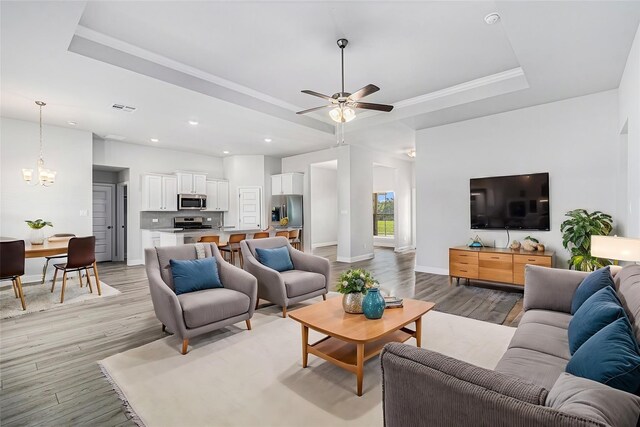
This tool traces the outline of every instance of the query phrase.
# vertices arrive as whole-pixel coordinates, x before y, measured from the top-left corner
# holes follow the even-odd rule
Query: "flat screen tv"
[[[534,174],[478,178],[470,179],[470,221],[472,229],[505,229],[528,230],[550,230],[549,173],[536,173]]]

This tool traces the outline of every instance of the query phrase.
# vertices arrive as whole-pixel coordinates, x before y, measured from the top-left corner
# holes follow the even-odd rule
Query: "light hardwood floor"
[[[128,267],[121,263],[105,263],[99,265],[101,280],[121,291],[122,295],[66,306],[51,310],[0,321],[0,423],[4,426],[31,425],[70,425],[113,426],[134,425],[124,410],[118,397],[102,374],[96,362],[111,355],[146,344],[165,336],[153,312],[145,271],[142,266]],[[503,292],[481,287],[448,286],[447,277],[413,272],[414,253],[397,254],[387,249],[376,249],[375,259],[349,265],[335,262],[335,247],[317,249],[316,253],[332,260],[334,280],[339,273],[351,267],[369,268],[382,284],[400,296],[432,300],[449,312],[491,320],[491,313],[511,306],[514,298],[519,300],[507,316],[504,324],[517,324],[521,308],[521,291]],[[28,290],[30,286],[47,286],[35,284],[24,286],[28,305]]]

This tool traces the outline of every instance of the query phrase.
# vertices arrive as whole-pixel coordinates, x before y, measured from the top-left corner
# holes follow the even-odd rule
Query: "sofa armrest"
[[[289,246],[290,255],[295,269],[317,273],[325,276],[325,280],[327,291],[330,281],[330,262],[325,258],[318,256],[305,253]]]
[[[237,291],[247,295],[250,299],[250,305],[249,314],[252,316],[255,309],[257,298],[257,280],[254,276],[247,272],[226,262],[222,257],[218,251],[213,255],[216,257],[220,279],[225,288]]]
[[[516,426],[603,426],[597,422],[560,412],[544,406],[547,390],[539,386],[525,382],[520,379],[488,370],[430,351],[402,344],[387,344],[381,354],[384,423],[386,427],[437,426]]]
[[[576,289],[582,281],[589,273],[571,270],[544,267],[532,265],[525,265],[525,279],[523,309],[526,311],[533,309],[539,309],[571,313],[571,303]]]

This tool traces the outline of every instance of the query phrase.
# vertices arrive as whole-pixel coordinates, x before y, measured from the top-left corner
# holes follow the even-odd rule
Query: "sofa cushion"
[[[565,367],[567,363],[566,359],[533,350],[522,348],[510,348],[505,353],[496,366],[495,370],[501,373],[514,376],[547,389],[551,388],[561,373],[565,371]]]
[[[325,278],[322,274],[298,270],[291,270],[280,273],[284,281],[287,295],[287,297],[291,298],[306,294],[325,288],[326,285]]]
[[[616,274],[614,279],[616,286],[617,294],[625,309],[634,330],[636,341],[640,343],[640,265],[627,265]]]
[[[282,247],[265,249],[266,248],[256,248],[257,258],[260,263],[279,272],[282,272],[294,269],[287,245]]]
[[[217,262],[215,258],[210,257],[208,258],[189,260],[170,260],[171,270],[175,293],[178,295],[191,292],[222,287],[218,272]]]
[[[573,355],[566,367],[566,372],[606,384],[617,389],[633,393],[640,391],[640,354],[628,320],[624,317],[617,320],[601,329],[586,341]]]
[[[591,273],[582,281],[576,290],[573,297],[571,307],[571,314],[575,314],[578,309],[589,297],[602,288],[609,286],[614,288],[614,283],[611,274],[610,267],[606,266]]]
[[[548,310],[534,309],[525,312],[519,322],[519,326],[528,323],[535,323],[558,327],[566,330],[572,318],[570,314],[564,312],[560,312]]]
[[[185,323],[188,328],[195,328],[213,323],[249,312],[250,303],[250,299],[246,294],[229,289],[221,288],[216,288],[177,295],[182,309]]]
[[[519,325],[509,345],[509,348],[522,348],[536,351],[547,354],[567,360],[570,358],[567,330],[563,328],[537,323],[526,323]]]
[[[622,427],[627,426],[632,427],[636,426],[640,416],[640,397],[613,388],[584,378],[574,376],[567,373],[562,373],[549,392],[545,405],[565,413],[581,417],[586,417],[611,426]]]
[[[594,294],[585,301],[576,312],[569,325],[568,331],[569,349],[571,354],[574,354],[577,349],[592,336],[605,326],[622,317],[626,317],[625,312],[620,303],[612,287],[607,286]]]

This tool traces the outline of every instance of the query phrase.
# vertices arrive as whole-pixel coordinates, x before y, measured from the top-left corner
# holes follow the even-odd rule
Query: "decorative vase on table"
[[[362,309],[364,295],[360,292],[355,292],[353,293],[347,293],[343,295],[342,304],[343,308],[346,313],[355,314],[363,314],[363,307]]]
[[[385,307],[385,301],[383,297],[380,293],[378,287],[371,287],[368,291],[363,301],[362,305],[362,309],[364,314],[366,318],[371,319],[380,319],[384,313]]]
[[[336,291],[343,294],[342,304],[345,312],[352,314],[359,314],[363,313],[362,304],[366,291],[377,283],[369,271],[361,269],[350,269],[341,274],[336,285]]]
[[[42,229],[31,229],[30,231],[29,238],[29,242],[33,245],[43,245],[44,243],[44,233]]]

